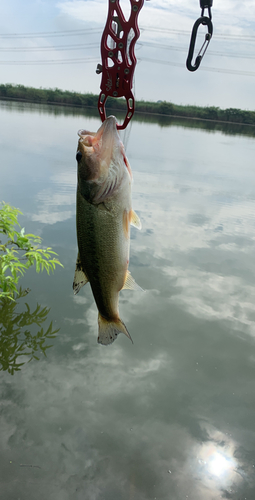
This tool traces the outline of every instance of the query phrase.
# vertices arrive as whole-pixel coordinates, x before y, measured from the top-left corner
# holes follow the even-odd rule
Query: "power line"
[[[89,63],[98,61],[98,58],[75,58],[77,59],[49,60],[19,61],[0,61],[0,65],[51,65],[68,64],[72,64]],[[218,68],[200,66],[200,70],[206,71],[223,73],[228,74],[233,74],[243,76],[249,76],[254,77],[255,73],[253,72],[244,71]],[[169,61],[165,61],[157,59],[147,58],[140,58],[139,56],[138,62],[142,61],[147,62],[160,64],[178,67],[185,69],[185,64],[177,63]]]
[[[232,70],[217,68],[212,68],[208,67],[200,66],[200,70],[215,72],[217,72],[229,74],[235,74],[243,76],[250,76],[255,77],[255,73],[253,72],[249,72],[236,70]],[[179,67],[184,68],[185,68],[184,64],[179,63],[175,63],[168,61],[164,61],[156,59],[144,58],[139,58],[140,61],[152,62],[154,63]]]
[[[52,32],[48,32],[26,33],[20,33],[14,34],[16,33],[8,34],[0,34],[0,38],[10,39],[13,38],[15,39],[20,38],[39,38],[43,36],[44,38],[48,37],[69,36],[84,35],[89,34],[100,33],[102,32],[102,28],[89,28],[91,29],[70,30],[66,31]]]
[[[73,30],[51,31],[39,32],[17,33],[4,33],[0,34],[0,38],[28,38],[49,37],[68,36],[83,35],[97,33],[102,33],[104,27],[86,28]],[[191,33],[192,25],[190,30],[183,30],[171,28],[155,27],[144,26],[140,27],[141,31],[161,32],[165,33],[185,35],[190,35]],[[223,33],[214,33],[213,38],[221,38],[237,40],[249,41],[255,41],[255,35],[234,35]]]
[[[0,65],[48,65],[55,64],[53,65],[60,64],[79,64],[82,62],[93,62],[98,61],[98,58],[76,58],[78,59],[73,59],[53,60],[45,60],[37,61],[39,60],[31,61],[0,61]]]
[[[0,52],[30,52],[43,51],[74,50],[78,50],[84,48],[94,48],[99,47],[99,43],[91,43],[87,44],[83,44],[65,45],[61,46],[45,47],[46,46],[38,47],[15,47],[11,48],[11,47],[0,48]]]
[[[79,44],[58,46],[48,47],[50,46],[34,47],[10,47],[0,48],[0,52],[14,52],[18,53],[27,52],[42,52],[69,51],[95,48],[99,48],[99,43],[90,43],[88,44]],[[137,48],[148,47],[159,49],[174,51],[187,52],[189,47],[174,46],[172,45],[160,44],[149,42],[137,42]],[[213,56],[228,57],[242,59],[255,59],[255,55],[253,56],[245,54],[226,53],[222,52],[213,51],[209,50],[207,54],[209,56]]]
[[[169,28],[163,28],[147,27],[145,26],[140,28],[141,31],[150,31],[162,33],[168,33],[186,35],[191,35],[192,27],[192,25],[190,31],[186,30],[180,30]],[[255,36],[253,35],[228,35],[224,33],[215,33],[217,34],[213,34],[213,38],[221,38],[237,40],[250,41],[255,41]]]
[[[138,45],[143,46],[148,46],[156,48],[170,50],[185,52],[188,52],[188,46],[186,47],[175,46],[163,44],[159,44],[150,42],[138,42]],[[250,56],[246,54],[237,54],[220,52],[208,50],[207,55],[212,55],[224,57],[230,57],[246,59],[255,59],[255,54],[254,56]]]

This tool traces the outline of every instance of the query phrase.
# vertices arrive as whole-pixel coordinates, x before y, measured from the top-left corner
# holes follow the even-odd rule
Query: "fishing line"
[[[124,129],[123,141],[122,141],[124,145],[125,150],[126,152],[128,148],[128,144],[132,127],[133,123],[132,119],[129,124],[129,126]]]
[[[128,144],[129,140],[133,123],[132,119],[131,122],[130,121],[129,126],[124,129],[123,142],[125,149],[127,152]],[[133,82],[133,92],[135,101],[136,103],[136,86],[135,73],[134,71]],[[140,62],[140,60],[137,60],[137,66]]]
[[[128,148],[128,144],[132,127],[133,122],[132,119],[129,123],[129,126],[124,129],[124,130],[123,142],[126,152]],[[135,78],[135,74],[134,72],[133,81],[133,94],[136,102],[136,91]]]

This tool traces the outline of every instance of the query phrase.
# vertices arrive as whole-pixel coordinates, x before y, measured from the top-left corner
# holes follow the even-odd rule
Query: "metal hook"
[[[208,14],[210,19],[211,19],[211,9],[213,2],[213,0],[200,0],[200,6],[202,10],[201,13],[201,17],[205,16],[204,15],[204,11],[207,7],[208,10]]]
[[[186,62],[186,66],[189,71],[196,71],[200,65],[202,59],[207,49],[213,33],[213,28],[211,19],[207,17],[203,16],[196,21],[193,27],[188,55]],[[194,65],[192,65],[192,60],[194,52],[195,45],[197,33],[198,29],[201,24],[203,25],[207,25],[208,28],[208,32],[205,36],[205,40],[196,58]]]

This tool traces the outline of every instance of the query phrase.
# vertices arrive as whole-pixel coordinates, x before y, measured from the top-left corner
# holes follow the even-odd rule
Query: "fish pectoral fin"
[[[127,270],[124,284],[122,288],[122,289],[126,289],[135,290],[144,291],[136,282],[129,271]]]
[[[86,275],[81,266],[81,262],[80,260],[79,253],[77,258],[76,265],[76,266],[73,283],[73,291],[75,295],[79,292],[82,287],[89,281]]]
[[[117,319],[108,320],[99,313],[98,316],[98,324],[99,328],[98,339],[98,343],[105,345],[109,345],[113,343],[116,339],[119,333],[124,333],[131,341],[133,343],[132,339],[125,325],[119,318]]]
[[[132,225],[138,229],[140,230],[142,227],[142,225],[140,219],[134,210],[131,210],[131,214],[130,223]]]

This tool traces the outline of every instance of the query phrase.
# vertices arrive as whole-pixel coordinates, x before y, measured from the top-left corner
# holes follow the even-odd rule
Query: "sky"
[[[190,72],[185,68],[191,32],[194,23],[201,15],[199,0],[146,0],[138,18],[140,37],[136,45],[137,66],[135,71],[134,90],[135,98],[154,101],[164,100],[178,104],[184,104],[255,110],[255,17],[254,0],[238,0],[214,1],[212,9],[213,36],[200,67],[196,72]],[[0,20],[0,49],[1,83],[21,84],[34,87],[54,88],[99,94],[100,90],[101,76],[95,73],[97,63],[101,62],[100,43],[108,12],[108,0],[7,0],[0,0],[1,13]],[[202,27],[199,31],[197,53],[203,42],[206,29]],[[119,0],[125,14],[130,8],[130,0]]]

